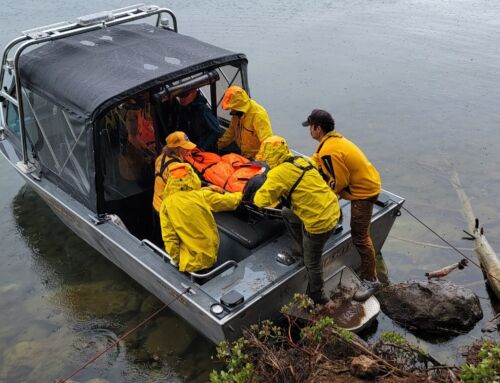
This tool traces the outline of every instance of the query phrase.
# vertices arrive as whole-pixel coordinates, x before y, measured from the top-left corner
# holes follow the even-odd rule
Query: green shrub
[[[484,343],[478,355],[479,357],[479,363],[475,366],[467,364],[463,365],[461,371],[460,376],[464,383],[500,383],[500,344]]]
[[[248,356],[244,351],[246,343],[245,339],[241,338],[230,346],[227,342],[221,342],[217,349],[217,358],[225,362],[226,370],[224,371],[212,371],[210,375],[210,383],[247,383],[251,382],[254,369],[254,366],[248,362]]]
[[[312,300],[306,294],[295,293],[293,297],[289,303],[281,308],[281,313],[285,315],[289,315],[293,310],[295,308],[299,309],[306,313],[313,314],[315,306]]]
[[[408,341],[400,334],[395,332],[389,331],[382,333],[380,339],[384,342],[390,343],[401,346],[409,344],[408,343]]]
[[[327,331],[330,327],[335,330],[339,337],[347,343],[353,342],[354,337],[353,333],[340,327],[336,325],[334,320],[330,317],[322,317],[311,325],[304,327],[301,331],[301,337],[305,339],[310,339],[314,341],[319,343],[325,341],[325,337],[330,338],[331,334]]]

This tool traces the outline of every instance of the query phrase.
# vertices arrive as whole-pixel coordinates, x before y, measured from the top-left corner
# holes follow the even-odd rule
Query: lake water
[[[326,1],[256,1],[248,2],[224,1],[173,1],[166,5],[177,13],[180,32],[247,55],[252,96],[269,111],[275,133],[286,137],[295,149],[310,155],[316,144],[300,124],[313,108],[327,108],[335,117],[338,130],[361,147],[381,173],[385,188],[408,199],[405,206],[457,247],[471,248],[473,243],[461,240],[462,230],[467,228],[459,201],[448,179],[455,168],[494,249],[500,252],[500,2],[446,0]],[[65,376],[163,304],[65,228],[38,197],[25,186],[3,158],[0,162],[0,239],[0,382],[51,382]],[[110,382],[204,382],[214,367],[214,347],[167,309],[161,315],[77,376],[75,381]],[[458,261],[460,256],[450,250],[419,246],[397,238],[442,244],[407,214],[401,215],[382,251],[388,279],[393,282],[424,278],[424,273]],[[3,0],[0,13],[1,47],[27,29],[126,5],[121,1],[61,1]],[[446,279],[469,288],[479,295],[485,318],[470,332],[447,341],[425,341],[410,337],[444,363],[460,363],[462,348],[481,336],[480,327],[495,314],[480,271],[473,266],[453,273]],[[407,333],[382,314],[367,338],[371,340],[387,329]]]

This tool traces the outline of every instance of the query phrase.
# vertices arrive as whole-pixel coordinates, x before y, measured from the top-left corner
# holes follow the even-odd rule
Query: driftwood
[[[463,207],[463,212],[475,243],[475,249],[484,272],[491,288],[497,297],[500,300],[500,260],[489,243],[484,234],[484,229],[479,227],[479,222],[474,213],[469,199],[462,186],[457,172],[453,171],[451,178],[451,182],[457,193]]]
[[[447,275],[456,269],[460,269],[461,270],[466,266],[468,265],[468,261],[465,258],[461,260],[461,261],[434,271],[425,273],[425,275],[429,280],[433,278],[441,278]]]
[[[500,313],[499,313],[496,315],[484,325],[481,329],[482,332],[493,332],[500,328]]]

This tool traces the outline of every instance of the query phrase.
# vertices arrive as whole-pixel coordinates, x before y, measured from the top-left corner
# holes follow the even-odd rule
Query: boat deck
[[[224,295],[233,290],[238,292],[243,296],[245,301],[249,300],[285,279],[303,266],[303,259],[297,259],[290,265],[286,265],[277,261],[276,257],[278,253],[291,255],[290,246],[291,237],[285,232],[270,242],[253,251],[250,255],[239,261],[238,266],[227,270],[202,285],[202,289],[215,300],[219,301]],[[325,252],[329,252],[338,247],[349,237],[350,231],[349,220],[350,222],[350,214],[349,201],[341,201],[341,207],[343,211],[343,219],[342,223],[343,229],[339,232],[332,235],[325,245]],[[223,243],[221,246],[221,255],[225,260],[230,259],[232,254],[224,253]],[[374,206],[374,216],[383,208],[379,206]]]

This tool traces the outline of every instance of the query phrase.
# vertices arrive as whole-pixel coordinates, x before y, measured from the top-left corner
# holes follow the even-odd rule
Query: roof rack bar
[[[12,49],[14,47],[25,40],[33,39],[35,40],[42,39],[50,41],[50,36],[64,37],[75,34],[83,33],[90,30],[78,24],[65,21],[65,22],[56,23],[30,29],[23,31],[21,36],[13,40],[5,47],[0,69],[0,84],[3,84],[4,74],[4,67],[7,61],[7,57]],[[114,25],[157,14],[158,18],[156,26],[160,25],[161,14],[166,13],[172,18],[173,24],[172,31],[177,32],[177,21],[174,13],[169,8],[160,8],[154,5],[146,6],[143,2],[135,5],[124,7],[109,11],[115,16],[113,22],[109,22],[104,25],[101,22],[100,27],[107,25]],[[69,34],[63,34],[63,32],[72,32]]]
[[[121,13],[124,14],[128,13],[134,10],[136,10],[146,5],[144,4],[146,3],[138,3],[132,5],[116,9],[111,11],[113,13],[117,15]]]
[[[155,5],[145,5],[143,2],[138,4],[109,11],[103,11],[96,13],[77,17],[77,21],[73,23],[66,21],[26,30],[22,32],[23,35],[33,39],[39,39],[47,37],[52,34],[56,34],[70,30],[76,30],[93,25],[112,25],[111,21],[119,21],[132,17],[136,17],[140,18],[157,13],[166,13],[170,15],[173,21],[174,27],[174,31],[177,32],[177,25],[176,18],[172,11],[166,8],[161,8]]]
[[[36,39],[38,35],[39,36],[43,36],[44,37],[53,32],[63,30],[64,28],[68,28],[72,26],[73,24],[69,22],[65,21],[40,27],[33,28],[20,32],[24,35],[31,38]]]

